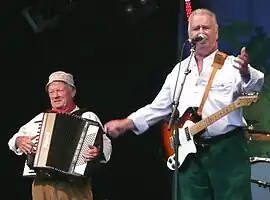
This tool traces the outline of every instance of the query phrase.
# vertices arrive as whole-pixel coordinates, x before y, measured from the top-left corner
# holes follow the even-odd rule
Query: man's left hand
[[[98,156],[100,152],[99,148],[98,148],[94,146],[89,146],[89,148],[84,154],[83,152],[83,156],[86,161],[90,161],[94,159]]]
[[[248,58],[248,54],[246,50],[246,47],[243,47],[241,50],[241,51],[240,55],[237,56],[235,60],[235,64],[233,66],[239,70],[241,75],[244,76],[249,75],[248,62],[249,64]]]

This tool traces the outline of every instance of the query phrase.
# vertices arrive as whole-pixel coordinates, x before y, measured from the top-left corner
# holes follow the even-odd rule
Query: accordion
[[[96,121],[85,119],[74,114],[56,113],[43,113],[42,121],[39,122],[38,131],[37,135],[39,135],[35,153],[29,154],[26,161],[27,164],[23,170],[29,172],[24,172],[25,176],[35,176],[37,171],[49,174],[58,174],[81,177],[87,177],[89,174],[89,165],[93,164],[93,163],[85,161],[82,155],[87,151],[90,145],[99,147],[102,153],[102,146],[103,142],[102,138],[103,130],[100,124]]]

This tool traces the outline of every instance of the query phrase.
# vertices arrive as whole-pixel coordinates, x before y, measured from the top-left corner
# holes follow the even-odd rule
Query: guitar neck
[[[209,116],[202,120],[190,127],[190,132],[193,136],[194,135],[205,129],[207,127],[223,117],[236,109],[241,106],[239,106],[234,103],[233,103],[231,104],[230,104],[224,108],[213,114]]]

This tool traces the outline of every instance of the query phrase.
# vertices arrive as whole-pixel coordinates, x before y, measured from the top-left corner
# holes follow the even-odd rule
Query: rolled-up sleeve
[[[18,132],[13,135],[8,142],[9,149],[13,151],[14,153],[18,155],[22,155],[24,153],[19,149],[17,148],[16,143],[16,139],[20,136],[35,136],[33,135],[37,134],[37,130],[38,124],[36,122],[40,121],[42,119],[42,115],[41,113],[38,115],[30,121],[21,127]]]
[[[249,92],[257,92],[261,91],[262,87],[264,83],[264,74],[258,70],[254,68],[249,65],[248,67],[249,69],[250,74],[250,78],[248,82],[246,84],[242,79],[241,82],[241,91],[244,92],[248,93]]]
[[[16,143],[16,139],[20,136],[24,136],[26,132],[25,129],[27,128],[24,126],[22,127],[21,127],[17,133],[13,135],[11,139],[8,142],[9,149],[13,151],[14,153],[18,155],[22,155],[23,153],[18,147],[17,149]]]

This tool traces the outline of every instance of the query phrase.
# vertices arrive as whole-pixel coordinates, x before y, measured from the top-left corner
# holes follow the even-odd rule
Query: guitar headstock
[[[259,97],[259,93],[257,92],[253,92],[251,93],[245,93],[241,96],[239,96],[235,102],[238,107],[244,106],[248,106],[252,104],[253,103],[257,102],[257,101]]]

